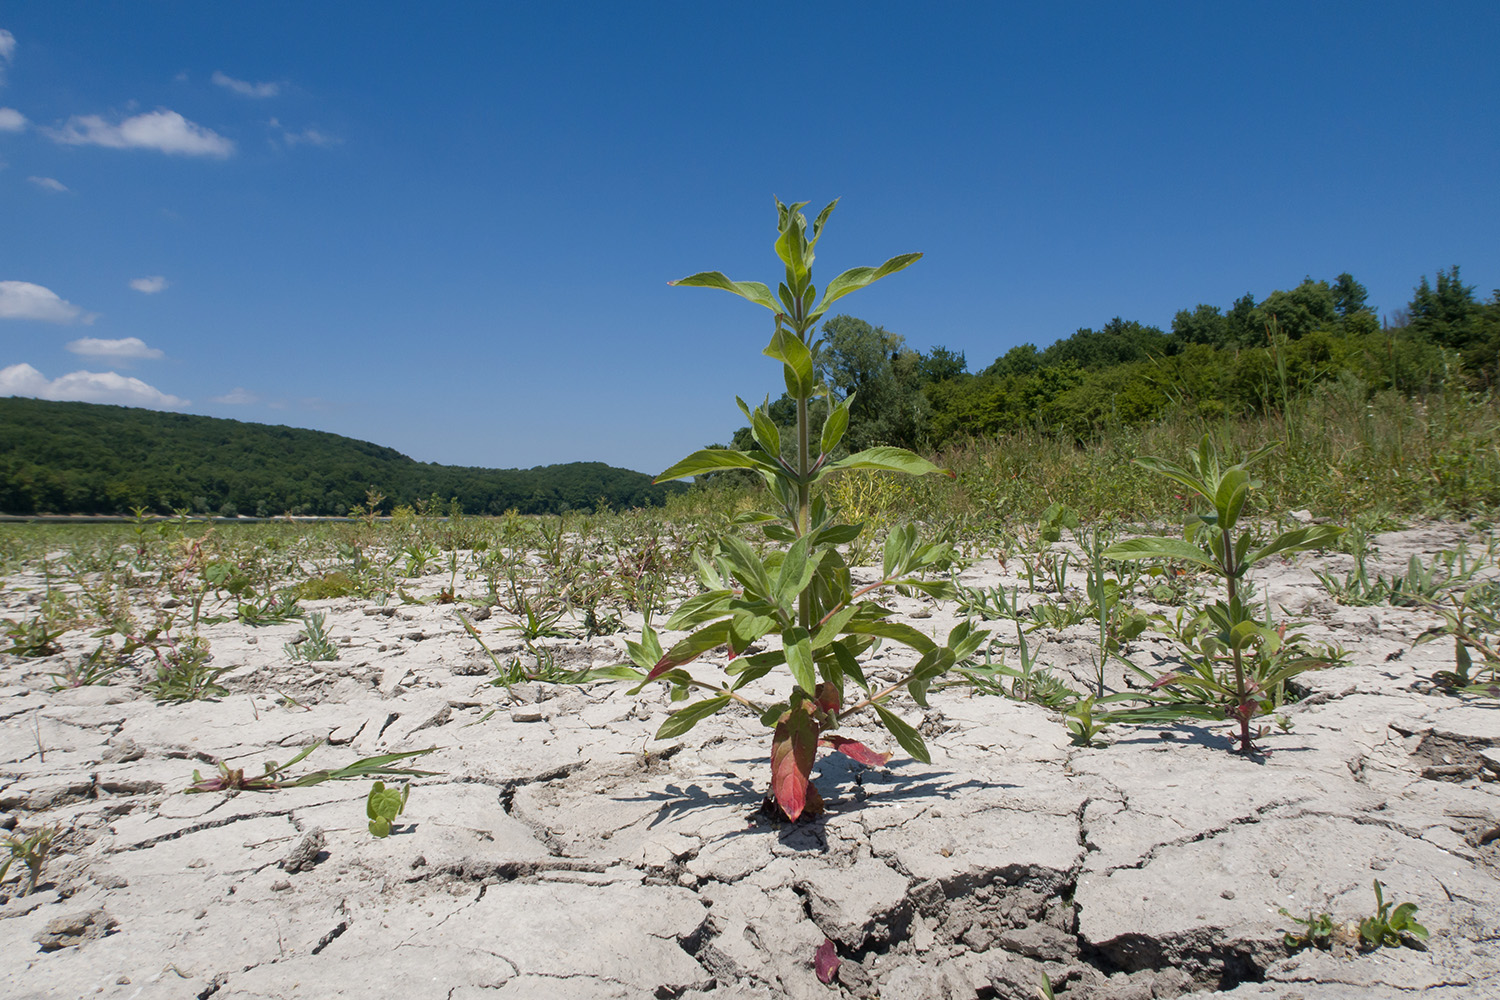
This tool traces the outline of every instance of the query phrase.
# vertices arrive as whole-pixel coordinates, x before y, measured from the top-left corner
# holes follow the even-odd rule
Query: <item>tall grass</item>
[[[1270,440],[1286,444],[1256,468],[1264,485],[1258,495],[1265,511],[1308,509],[1315,515],[1342,518],[1369,511],[1394,517],[1491,517],[1500,507],[1500,404],[1492,397],[1454,391],[1414,399],[1389,390],[1371,395],[1357,378],[1346,375],[1276,410],[1244,417],[1206,420],[1182,412],[1142,427],[1115,426],[1101,431],[1087,442],[1034,427],[995,438],[969,440],[946,449],[937,460],[956,472],[956,481],[926,481],[904,491],[905,515],[946,522],[958,528],[990,522],[1034,521],[1051,502],[1072,506],[1086,520],[1142,520],[1174,517],[1190,510],[1192,501],[1171,483],[1133,464],[1134,457],[1151,454],[1177,460],[1208,431],[1231,453],[1245,453]]]

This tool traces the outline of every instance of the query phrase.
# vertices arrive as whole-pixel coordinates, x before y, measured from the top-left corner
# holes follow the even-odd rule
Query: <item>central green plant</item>
[[[822,812],[823,802],[809,778],[819,745],[869,765],[883,765],[889,757],[834,732],[845,717],[869,708],[911,756],[929,762],[922,736],[888,707],[885,701],[903,687],[925,708],[927,688],[938,677],[974,653],[987,634],[961,623],[942,646],[911,626],[896,622],[871,596],[889,587],[951,597],[952,583],[925,579],[924,574],[946,570],[955,558],[948,542],[923,543],[912,524],[888,530],[880,579],[856,589],[839,546],[856,542],[865,525],[844,523],[817,492],[828,477],[845,470],[872,470],[918,475],[949,472],[904,449],[877,446],[839,459],[834,457],[849,424],[852,395],[832,405],[815,440],[809,401],[832,394],[817,376],[820,344],[812,339],[812,329],[835,301],[919,260],[920,253],[902,254],[877,267],[856,267],[836,276],[818,295],[811,274],[815,246],[836,202],[828,204],[809,227],[800,203],[788,206],[778,201],[777,254],[786,270],[776,294],[765,283],[733,281],[720,272],[702,272],[670,284],[728,290],[774,313],[774,330],[763,353],[782,364],[787,394],[797,405],[796,443],[784,456],[780,431],[764,405],[753,409],[736,399],[751,425],[756,449],[701,449],[662,473],[657,482],[732,469],[752,470],[768,484],[774,510],[746,514],[697,561],[705,592],[684,602],[665,627],[691,633],[664,651],[649,624],[638,642],[628,643],[634,665],[603,672],[618,677],[670,684],[674,700],[686,700],[695,689],[708,695],[670,714],[657,738],[674,738],[734,702],[752,709],[772,732],[770,799],[789,820]],[[877,683],[867,676],[859,660],[884,639],[913,648],[916,662]],[[745,697],[745,686],[784,665],[793,683],[787,699],[765,707]],[[702,680],[684,669],[700,657],[721,648],[729,654],[724,679]],[[759,529],[769,544],[763,555],[736,530]],[[779,640],[777,647],[754,652],[768,636]],[[850,682],[859,687],[854,699],[846,696]]]

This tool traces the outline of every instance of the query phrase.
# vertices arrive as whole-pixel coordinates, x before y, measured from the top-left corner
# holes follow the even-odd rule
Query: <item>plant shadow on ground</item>
[[[815,843],[807,848],[827,849],[821,833],[828,817],[849,816],[862,812],[872,796],[860,796],[859,791],[872,784],[880,788],[875,804],[918,799],[949,800],[968,790],[1016,788],[1015,784],[979,781],[974,779],[954,783],[952,774],[936,770],[897,775],[892,774],[917,761],[902,762],[877,771],[832,753],[816,763],[817,781],[828,805],[828,814],[792,821],[768,819],[764,811],[767,796],[748,779],[727,780],[715,788],[707,788],[695,781],[684,786],[675,782],[639,795],[614,797],[616,801],[637,803],[660,802],[656,815],[647,825],[648,829],[704,808],[727,809],[754,821],[725,835],[765,834],[764,821],[779,829],[780,839],[786,844],[797,831],[813,831]],[[752,766],[761,762],[756,758],[734,761]],[[727,773],[713,777],[732,778]]]

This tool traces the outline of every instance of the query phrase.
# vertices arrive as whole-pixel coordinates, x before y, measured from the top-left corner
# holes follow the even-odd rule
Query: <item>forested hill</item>
[[[127,407],[9,397],[0,399],[0,512],[9,514],[56,513],[126,513],[139,506],[162,514],[186,508],[196,512],[269,516],[285,514],[346,515],[373,488],[387,498],[383,509],[435,499],[444,505],[456,497],[466,513],[499,514],[511,509],[530,514],[595,508],[602,497],[613,508],[659,505],[676,485],[652,486],[648,475],[593,462],[502,470],[419,463],[392,449],[326,432]]]

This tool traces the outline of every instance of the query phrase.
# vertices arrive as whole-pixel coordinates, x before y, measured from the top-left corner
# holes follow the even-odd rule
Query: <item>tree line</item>
[[[938,345],[924,354],[909,347],[903,336],[845,314],[824,323],[816,356],[819,372],[835,401],[855,395],[846,442],[850,451],[885,444],[932,452],[966,437],[986,437],[1031,426],[1083,440],[1111,426],[1138,425],[1178,411],[1210,420],[1273,409],[1323,382],[1356,380],[1367,394],[1391,389],[1411,396],[1449,386],[1486,391],[1500,379],[1500,289],[1481,302],[1455,266],[1417,284],[1411,301],[1382,324],[1368,303],[1367,289],[1347,272],[1330,281],[1307,279],[1291,289],[1274,291],[1259,301],[1249,293],[1223,308],[1208,303],[1177,311],[1169,331],[1116,317],[1097,330],[1085,328],[1040,350],[1030,342],[1012,348],[981,370],[972,373],[963,354]],[[772,420],[786,428],[795,422],[791,401],[784,397],[770,405]],[[747,427],[735,433],[732,447],[754,447]]]
[[[681,484],[652,485],[648,475],[599,463],[577,463],[502,470],[420,463],[392,449],[325,432],[126,407],[12,397],[0,399],[0,512],[20,515],[42,513],[114,514],[141,508],[163,514],[179,510],[228,515],[345,515],[373,489],[387,497],[387,507],[456,499],[466,514],[500,514],[512,509],[527,514],[553,514],[605,505],[615,509],[659,505]]]

